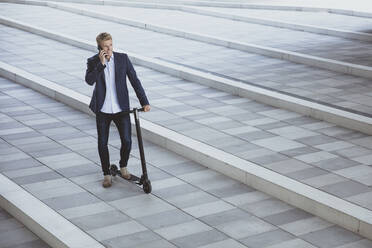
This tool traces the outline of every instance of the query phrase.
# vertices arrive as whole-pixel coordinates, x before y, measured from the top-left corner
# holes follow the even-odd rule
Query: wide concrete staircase
[[[277,240],[291,242],[292,247],[369,247],[370,242],[349,234],[345,229],[367,238],[372,238],[371,219],[372,202],[370,200],[372,183],[370,36],[366,28],[371,21],[367,14],[326,9],[331,13],[319,12],[325,9],[261,6],[261,9],[246,3],[238,5],[233,2],[218,7],[216,2],[196,2],[193,5],[163,1],[162,3],[138,2],[135,1],[92,1],[87,3],[49,2],[49,1],[8,1],[0,4],[2,36],[0,37],[2,56],[0,64],[1,76],[91,115],[87,105],[93,89],[84,83],[85,60],[96,51],[94,40],[96,34],[104,30],[113,34],[115,50],[128,53],[135,64],[154,110],[141,116],[144,138],[150,142],[149,162],[171,176],[159,178],[159,183],[154,185],[154,197],[132,198],[137,205],[125,207],[124,195],[106,199],[100,191],[98,166],[85,169],[92,174],[88,180],[94,191],[81,185],[88,182],[69,179],[69,184],[78,184],[57,190],[51,181],[50,191],[36,194],[42,187],[39,181],[17,181],[19,173],[24,176],[47,173],[43,179],[63,168],[88,163],[85,159],[92,159],[99,165],[95,150],[95,126],[90,117],[84,117],[90,129],[86,130],[80,124],[79,132],[89,132],[81,152],[81,142],[65,143],[69,149],[79,149],[79,156],[51,155],[37,153],[35,159],[43,165],[38,168],[11,168],[9,162],[4,164],[3,181],[10,189],[3,187],[2,200],[18,209],[17,205],[25,205],[16,199],[6,200],[13,190],[21,192],[21,198],[32,199],[55,218],[60,218],[67,228],[82,228],[76,238],[65,242],[63,233],[52,225],[32,230],[41,237],[43,230],[49,230],[44,239],[51,245],[62,244],[68,247],[82,245],[73,242],[80,239],[97,246],[120,243],[118,237],[148,231],[162,245],[187,246],[184,236],[198,234],[199,246],[216,243],[213,247],[225,247],[228,241],[236,245],[253,247],[254,240],[268,240],[276,227],[297,237],[287,240],[284,234]],[[126,225],[133,226],[135,233],[114,231],[122,228],[120,223],[108,223],[109,228],[69,221],[55,213],[64,208],[78,211],[78,205],[96,203],[90,198],[97,198],[116,210]],[[180,210],[193,218],[185,225],[174,223],[168,228],[141,223],[137,208],[150,201],[148,217],[166,211]],[[171,201],[177,195],[185,193],[181,190],[168,196],[165,189],[170,190],[175,186],[192,184],[217,199],[210,204],[203,201],[202,206],[180,206]],[[10,81],[4,86],[4,101],[11,98],[26,101],[27,106],[14,107],[3,105],[2,113],[12,119],[12,113],[40,107],[26,100],[30,90],[19,89],[13,91]],[[237,209],[252,214],[262,223],[242,222],[235,218],[229,225],[215,224],[201,218]],[[289,231],[288,225],[297,230],[303,222],[294,223],[308,215],[342,227],[342,231],[327,230],[331,225],[322,223],[319,229],[307,222],[304,229],[308,231]],[[179,165],[185,159],[197,164],[184,166],[186,171],[201,165],[218,172],[171,174],[180,167],[174,165],[166,170],[176,157]],[[33,125],[49,124],[48,127],[54,123],[49,117],[45,124],[36,120],[26,123],[28,127],[12,127],[10,123],[1,134],[32,132]],[[34,215],[31,226],[42,223],[44,217],[39,211],[18,207],[23,219]],[[37,131],[57,142],[65,133],[62,130],[71,130],[63,124],[45,132]],[[75,198],[87,191],[86,202],[64,205],[64,196],[76,189]],[[1,139],[33,158],[31,147],[9,142],[6,137]],[[176,230],[179,226],[192,230],[195,221],[202,221],[195,232],[179,236]],[[253,203],[251,190],[266,196]],[[39,183],[34,192],[23,184]],[[73,164],[67,167],[57,160],[65,158]],[[54,206],[53,196],[62,190],[60,198]],[[350,238],[341,239],[333,234],[338,232]],[[190,200],[198,199],[198,194],[189,193]],[[349,23],[340,30],[340,19]],[[262,231],[251,232],[249,228],[262,227]],[[256,247],[272,247],[268,242]],[[135,98],[131,99],[132,106],[138,104]],[[121,191],[129,192],[121,186],[115,194]],[[116,235],[101,234],[110,230]],[[7,159],[24,159],[21,155]],[[289,243],[282,243],[281,247],[290,247]],[[214,234],[204,236],[200,233],[211,232]],[[270,196],[280,200],[266,200]],[[98,218],[104,222],[106,214]],[[116,140],[113,147],[121,144]]]

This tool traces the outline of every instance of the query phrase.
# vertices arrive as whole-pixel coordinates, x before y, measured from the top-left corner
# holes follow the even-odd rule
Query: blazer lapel
[[[119,87],[118,82],[120,82],[119,76],[120,74],[119,72],[120,66],[119,66],[121,61],[120,60],[119,54],[115,52],[113,52],[114,56],[114,60],[115,74],[115,82],[117,95],[119,98]]]

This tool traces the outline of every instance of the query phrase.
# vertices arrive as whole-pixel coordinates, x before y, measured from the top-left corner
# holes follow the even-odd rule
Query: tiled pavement
[[[109,193],[100,187],[101,174],[98,165],[94,119],[2,78],[0,99],[1,123],[0,127],[1,155],[0,171],[104,244],[109,247],[243,247],[313,247],[362,248],[371,247],[372,243],[358,236],[219,174],[158,147],[146,142],[146,155],[150,164],[150,173],[154,188],[153,195],[144,195],[141,189],[117,178]],[[153,105],[153,111],[141,117],[194,138],[338,196],[371,209],[371,137],[339,127],[234,96],[141,67],[135,66]],[[85,60],[92,53],[0,25],[2,34],[0,38],[2,61],[7,62],[87,95],[91,94],[92,89],[83,83]],[[119,136],[113,127],[110,137],[112,159],[118,161]],[[130,161],[130,169],[138,173],[139,162],[134,148],[134,155]],[[183,40],[201,49],[214,46]],[[146,31],[147,34],[169,39],[169,37]],[[85,39],[94,40],[95,31],[91,28],[91,37]],[[125,36],[114,36],[125,41]]]
[[[283,110],[235,96],[142,67],[136,67],[139,76],[148,94],[153,110],[142,118],[190,137],[287,176],[372,210],[371,194],[372,176],[371,160],[372,138],[367,135]],[[5,35],[0,38],[4,50],[11,54],[6,62],[89,96],[93,89],[84,83],[85,59],[92,54],[83,50],[11,28],[2,26],[1,31]],[[18,96],[19,92],[9,92],[14,96]],[[2,111],[13,111],[12,106]],[[136,105],[136,100],[132,99],[132,106]]]
[[[0,172],[18,184],[107,247],[209,247],[238,247],[277,248],[281,247],[312,248],[366,248],[371,246],[372,242],[357,235],[293,207],[186,159],[145,141],[146,153],[150,176],[153,186],[153,192],[149,195],[143,193],[141,188],[116,177],[112,188],[104,189],[101,185],[102,175],[98,164],[95,118],[79,112],[24,87],[2,78],[0,94],[1,111],[0,140],[1,153]],[[119,136],[115,128],[111,128],[109,141],[112,160],[118,161]],[[128,166],[132,172],[139,173],[139,163],[135,140],[134,149]],[[1,219],[8,215],[0,212]],[[0,240],[0,247],[5,247]]]
[[[0,208],[0,247],[3,248],[49,248],[49,246],[41,240],[34,234],[27,229],[23,224],[19,222],[5,211],[5,210]]]
[[[189,0],[189,2],[204,3],[209,3],[209,6],[220,2],[227,3],[232,3],[239,4],[239,3],[255,5],[281,6],[286,6],[297,7],[298,10],[302,7],[324,8],[331,9],[336,9],[356,11],[360,11],[364,13],[372,13],[372,7],[369,2],[370,1],[364,0],[345,1],[333,0],[309,0],[305,1],[291,0],[217,0],[219,1],[211,0],[200,0],[202,1]],[[179,4],[183,4],[188,2],[188,0],[180,1],[162,0],[161,0],[155,2],[159,2],[169,4],[173,4],[177,3]],[[151,0],[141,0],[141,2],[154,2]],[[198,4],[192,4],[192,6],[198,6]],[[128,1],[126,0],[116,0],[119,1]]]
[[[190,40],[131,27],[124,25],[92,18],[44,7],[6,4],[1,4],[0,14],[31,24],[94,42],[98,30],[106,30],[113,34],[115,41],[114,45],[118,48],[144,55],[163,59],[238,80],[311,100],[320,102],[371,116],[372,112],[371,80],[364,78],[342,74],[254,54],[247,53],[241,51]],[[367,54],[370,49],[362,49],[359,45],[354,49],[349,49],[351,58],[363,50],[363,56]],[[271,40],[273,36],[267,37],[266,33],[256,32],[249,36]],[[14,49],[13,44],[3,46],[2,52],[4,56]],[[292,41],[306,44],[302,40],[307,33],[300,32],[301,36],[296,36],[298,40]],[[343,53],[347,47],[344,43],[343,49],[331,49]],[[312,39],[307,42],[323,42],[318,39]],[[355,40],[347,40],[353,44],[357,44]],[[122,16],[131,15],[128,11]],[[173,23],[183,24],[181,20]],[[328,39],[337,39],[332,37],[324,36]],[[31,13],[38,13],[37,18]],[[284,29],[276,29],[276,33],[280,31]],[[165,21],[161,17],[158,21]],[[218,19],[220,23],[224,19]],[[322,44],[321,49],[325,48]]]
[[[372,19],[355,16],[348,16],[337,14],[325,12],[313,12],[299,11],[277,10],[269,10],[230,8],[206,7],[196,7],[200,9],[211,10],[241,16],[245,16],[263,18],[295,23],[297,24],[301,24],[318,26],[327,28],[331,28],[350,31],[357,32],[371,33]]]
[[[370,58],[372,54],[372,45],[370,42],[347,39],[336,37],[269,26],[229,20],[227,19],[201,15],[179,11],[158,9],[136,8],[79,4],[71,4],[71,6],[79,6],[84,9],[93,10],[106,14],[138,20],[142,22],[149,23],[156,25],[162,25],[190,32],[201,33],[226,39],[287,50],[330,59],[362,65],[372,66],[372,62]]]

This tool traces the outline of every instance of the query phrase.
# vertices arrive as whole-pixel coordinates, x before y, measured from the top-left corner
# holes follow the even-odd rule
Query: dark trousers
[[[129,157],[131,149],[131,125],[130,118],[129,114],[124,114],[121,112],[114,114],[109,114],[101,112],[96,113],[96,120],[98,139],[98,149],[103,172],[104,175],[110,175],[109,167],[110,163],[108,146],[109,130],[111,122],[113,120],[119,132],[121,141],[120,158],[120,167],[126,167]]]

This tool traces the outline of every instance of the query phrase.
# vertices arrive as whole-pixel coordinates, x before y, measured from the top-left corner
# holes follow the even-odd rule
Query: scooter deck
[[[118,175],[122,178],[128,181],[137,183],[138,185],[140,181],[140,178],[138,176],[131,174],[131,178],[129,179],[124,178],[119,171]]]
[[[114,176],[116,176],[117,175],[126,180],[137,184],[140,184],[140,178],[138,176],[131,174],[131,178],[129,179],[124,178],[121,174],[120,170],[118,168],[115,164],[112,164],[110,167],[111,174]]]

